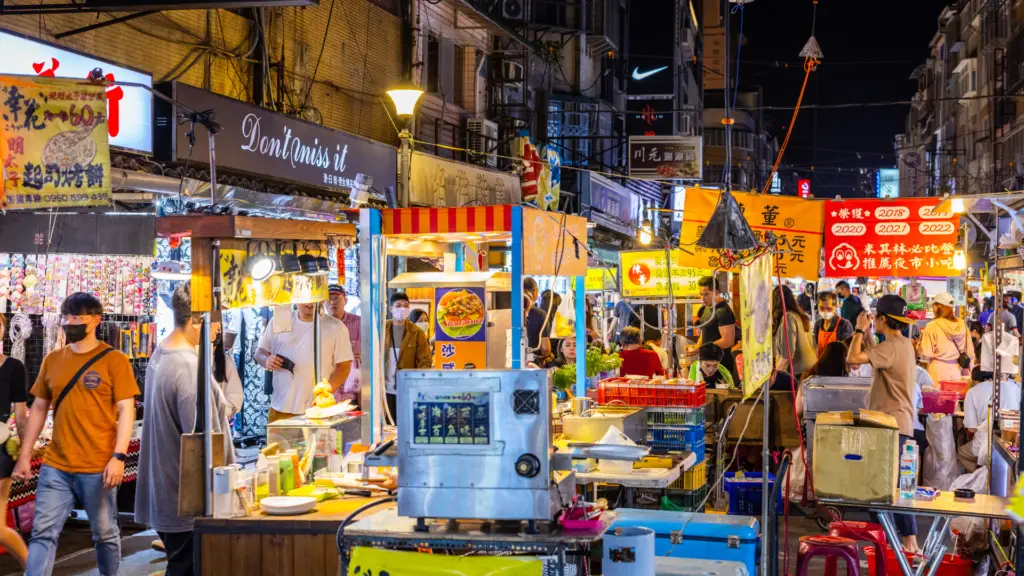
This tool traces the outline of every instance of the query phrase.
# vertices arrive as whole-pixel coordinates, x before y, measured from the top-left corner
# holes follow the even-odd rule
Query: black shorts
[[[0,444],[0,479],[10,478],[16,463],[15,459],[9,455],[4,444]]]

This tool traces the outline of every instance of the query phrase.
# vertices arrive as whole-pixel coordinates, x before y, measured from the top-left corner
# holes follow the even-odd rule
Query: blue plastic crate
[[[736,472],[726,472],[724,480],[724,485],[729,497],[729,505],[728,514],[759,516],[762,514],[762,492],[764,485],[762,473],[745,472],[742,479],[736,479]],[[769,474],[768,489],[773,490],[775,482],[775,476]],[[782,494],[780,490],[778,497],[778,506],[781,511],[782,504]]]
[[[693,452],[697,455],[695,464],[705,461],[705,443],[702,437],[697,443],[677,441],[653,441],[647,442],[651,449],[657,452],[688,451]]]
[[[705,436],[705,425],[703,423],[695,425],[665,426],[649,427],[647,433],[647,438],[648,442],[666,443],[668,442],[694,444],[703,441]]]

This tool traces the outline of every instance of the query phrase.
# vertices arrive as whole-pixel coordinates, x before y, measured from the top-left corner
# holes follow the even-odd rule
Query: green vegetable
[[[556,369],[552,376],[553,385],[556,390],[563,391],[569,390],[575,387],[576,373],[576,365],[572,363]]]

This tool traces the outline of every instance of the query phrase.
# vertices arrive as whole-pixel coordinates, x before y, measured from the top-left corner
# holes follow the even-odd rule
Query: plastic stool
[[[848,576],[859,576],[859,570],[858,549],[855,541],[847,538],[828,536],[804,536],[799,539],[797,566],[797,576],[808,576],[808,569],[812,558],[816,556],[826,556],[826,561],[830,558],[837,558],[841,557],[846,560]]]
[[[871,543],[875,554],[875,558],[884,558],[884,550],[888,547],[883,527],[878,524],[852,521],[838,522],[829,523],[829,536],[844,538]],[[835,576],[837,572],[837,559],[829,556],[826,560],[824,576]],[[886,576],[884,562],[878,564],[879,567],[876,576]]]

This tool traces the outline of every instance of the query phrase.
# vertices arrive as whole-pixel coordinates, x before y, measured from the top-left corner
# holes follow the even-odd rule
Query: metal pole
[[[398,193],[398,199],[399,207],[404,208],[408,207],[410,202],[410,190],[411,138],[411,134],[408,128],[403,128],[399,135],[400,139],[399,158]]]
[[[731,171],[732,167],[732,147],[731,138],[733,121],[730,108],[730,88],[731,76],[729,70],[729,55],[731,50],[730,27],[730,21],[731,7],[729,2],[721,2],[724,16],[724,38],[725,42],[724,59],[724,104],[725,116],[722,121],[724,125],[725,145],[725,158],[724,187],[727,192],[731,191],[732,177]],[[766,565],[763,561],[762,570],[763,575]]]
[[[585,276],[575,276],[575,313],[576,317],[575,334],[577,352],[576,357],[576,386],[575,393],[578,398],[586,395],[587,383],[586,348],[587,327],[585,308]]]
[[[210,341],[210,312],[203,312],[202,317],[202,323],[200,339],[201,353],[200,359],[201,365],[203,393],[204,445],[204,471],[205,515],[209,517],[213,515],[213,485],[212,472],[213,468],[212,429],[212,403],[211,399],[212,393],[212,380],[211,375],[212,365],[212,347]]]
[[[209,165],[210,165],[211,201],[211,209],[215,207],[217,202],[216,188],[217,184],[216,159],[215,148],[215,138],[216,132],[208,129],[209,151],[210,160]]]
[[[322,378],[322,369],[321,362],[322,358],[321,335],[321,313],[320,309],[321,303],[317,303],[314,312],[313,324],[314,368],[314,386],[321,382]]]
[[[770,508],[769,504],[771,492],[769,488],[770,463],[771,463],[769,440],[771,418],[770,417],[770,383],[766,381],[763,385],[769,388],[763,391],[763,416],[762,457],[763,461],[762,470],[763,477],[762,498],[762,517],[761,521],[762,531],[762,540],[761,547],[762,551],[771,550],[769,543],[775,540],[776,534],[767,534],[770,520]],[[769,554],[762,552],[760,571],[761,575],[769,575]],[[781,329],[786,330],[785,318]],[[775,480],[780,483],[780,478]]]

